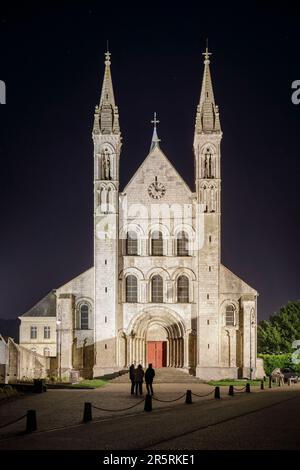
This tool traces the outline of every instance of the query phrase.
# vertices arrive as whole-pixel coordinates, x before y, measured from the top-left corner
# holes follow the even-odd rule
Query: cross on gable
[[[155,128],[157,123],[158,124],[160,122],[156,117],[156,112],[154,112],[154,118],[155,119],[151,120],[151,123],[155,124],[154,125]]]

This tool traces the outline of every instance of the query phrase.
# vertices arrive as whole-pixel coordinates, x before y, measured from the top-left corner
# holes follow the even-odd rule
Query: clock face
[[[157,179],[156,178],[155,182],[151,183],[148,188],[148,195],[154,199],[159,199],[165,195],[166,190],[165,186],[161,183],[157,181]]]

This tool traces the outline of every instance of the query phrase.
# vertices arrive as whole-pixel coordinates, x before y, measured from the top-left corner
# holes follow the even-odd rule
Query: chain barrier
[[[25,418],[26,418],[27,415],[26,414],[21,417],[12,421],[10,421],[10,422],[0,426],[0,429],[4,428],[20,421]]]
[[[186,393],[185,393],[179,397],[175,399],[169,400],[162,400],[157,398],[153,396],[152,395],[152,399],[157,401],[160,402],[169,403],[177,401],[181,399],[186,396]]]
[[[239,392],[241,392],[245,390],[246,388],[246,386],[240,389],[235,388],[237,387],[233,387],[234,391]]]
[[[143,399],[133,405],[130,405],[132,406],[121,409],[106,409],[93,405],[92,404],[92,408],[102,411],[109,412],[117,412],[126,411],[131,409],[137,406],[143,402],[145,401],[144,397]]]
[[[193,392],[192,391],[192,395],[193,395],[200,398],[206,397],[214,393],[215,391],[215,389],[212,390],[212,391],[204,395],[200,395]]]

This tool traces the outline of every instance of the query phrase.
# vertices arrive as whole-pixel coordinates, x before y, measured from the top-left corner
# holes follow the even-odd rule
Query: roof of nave
[[[29,310],[21,316],[24,317],[55,317],[56,315],[56,299],[55,290],[53,290],[50,292],[36,304]]]
[[[257,296],[258,292],[235,274],[231,272],[231,271],[221,263],[220,268],[220,293],[230,293],[251,294]]]
[[[94,273],[94,266],[90,267],[92,268],[89,268],[75,277],[71,279],[64,284],[60,286],[55,290],[59,297],[59,294],[64,292],[66,293],[71,292],[75,294],[75,296],[78,290],[79,289],[82,293],[82,290],[86,290],[84,288],[85,283],[88,282],[91,277]],[[92,284],[93,286],[93,282],[92,280]]]

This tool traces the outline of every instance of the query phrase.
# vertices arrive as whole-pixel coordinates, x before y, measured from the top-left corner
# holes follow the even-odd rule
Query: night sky
[[[162,149],[189,185],[194,188],[193,136],[196,107],[199,99],[203,68],[203,52],[207,36],[212,54],[211,69],[216,102],[219,106],[223,133],[222,150],[222,262],[260,292],[258,308],[259,319],[266,318],[288,301],[299,299],[300,258],[299,253],[300,226],[299,221],[299,140],[300,106],[293,105],[291,99],[291,83],[300,78],[300,10],[286,2],[284,7],[258,6],[261,2],[220,7],[204,7],[208,2],[183,3],[152,2],[126,3],[85,1],[57,6],[29,6],[5,10],[2,5],[0,16],[0,79],[6,82],[8,104],[0,106],[0,130],[1,182],[0,188],[1,230],[0,258],[1,318],[16,318],[52,289],[58,287],[93,265],[93,151],[91,135],[94,109],[99,100],[104,67],[104,56],[107,38],[112,56],[112,74],[123,139],[120,173],[122,188],[147,155],[152,133],[150,121],[155,110],[160,120],[159,133]]]

